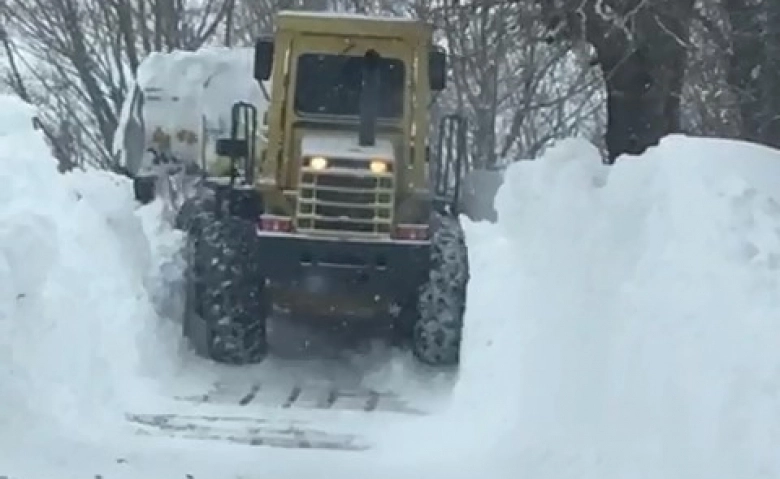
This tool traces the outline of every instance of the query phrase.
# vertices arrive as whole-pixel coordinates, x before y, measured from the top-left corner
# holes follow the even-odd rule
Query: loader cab
[[[270,80],[274,61],[274,39],[269,35],[258,38],[255,45],[254,66],[254,78],[259,82],[264,82]],[[442,91],[447,87],[446,79],[447,59],[446,52],[440,47],[432,47],[429,56],[429,84],[430,90],[436,92]],[[330,65],[334,64],[333,58],[338,58],[340,55],[329,55]],[[351,65],[353,76],[355,71],[356,62],[354,62],[346,68],[348,69]],[[387,65],[386,68],[391,71],[398,65]],[[320,57],[320,61],[324,60]]]
[[[400,121],[404,115],[404,107],[406,70],[403,60],[379,56],[375,51],[369,49],[364,56],[348,56],[330,53],[302,53],[297,59],[297,70],[293,108],[301,117],[312,118],[327,116],[342,118],[357,118],[360,114],[364,70],[369,62],[374,61],[380,79],[379,94],[376,100],[377,117],[381,121]],[[322,79],[316,82],[311,81],[312,78]]]
[[[412,44],[398,48],[398,39],[377,37],[366,40],[345,34],[326,38],[336,41],[329,46],[324,37],[302,38],[278,44],[269,36],[258,39],[255,46],[254,75],[258,82],[271,80],[274,64],[284,71],[275,78],[274,85],[280,82],[290,90],[273,92],[287,100],[286,109],[301,119],[324,122],[328,119],[337,122],[360,117],[366,79],[364,74],[368,65],[373,62],[379,81],[376,99],[376,121],[383,123],[407,122],[406,128],[427,127],[427,116],[420,118],[416,116],[416,109],[427,109],[428,102],[423,104],[416,102],[408,108],[410,101],[421,100],[420,90],[424,88],[426,97],[430,92],[438,92],[446,89],[446,54],[442,48],[432,46],[425,52],[418,52]],[[427,76],[425,88],[417,82],[419,73],[425,70]],[[419,59],[427,60],[427,69],[418,68]]]
[[[265,144],[258,155],[256,183],[271,214],[293,219],[292,230],[306,233],[359,234],[387,237],[401,223],[418,223],[429,216],[430,191],[429,156],[429,106],[432,93],[446,88],[446,53],[433,45],[433,27],[420,21],[402,18],[374,18],[358,15],[337,16],[310,12],[283,12],[278,15],[274,35],[258,38],[254,50],[254,79],[259,82],[271,81],[269,108],[264,116]],[[350,219],[339,225],[316,226],[316,206],[306,204],[319,194],[312,190],[330,183],[327,187],[357,198],[358,189],[382,199],[382,208],[369,223],[358,225],[357,204],[337,213],[337,217]]]
[[[205,240],[214,237],[206,228],[193,228],[207,255],[226,257],[232,266],[217,273],[208,286],[246,307],[226,324],[224,311],[212,308],[213,294],[198,309],[213,312],[211,323],[201,327],[205,352],[210,346],[244,357],[265,352],[265,320],[275,307],[339,329],[354,324],[388,332],[410,346],[417,357],[431,365],[455,365],[458,360],[468,269],[464,235],[455,211],[443,211],[436,206],[436,178],[430,167],[445,157],[438,153],[429,155],[431,93],[445,88],[445,53],[433,46],[433,27],[419,20],[310,12],[282,12],[276,16],[274,37],[258,39],[254,51],[254,81],[270,83],[267,108],[259,128],[239,131],[247,125],[257,125],[258,110],[239,102],[233,105],[230,137],[217,143],[217,153],[230,158],[230,183],[213,196],[218,220],[226,219],[213,248]],[[215,264],[209,256],[201,264]]]

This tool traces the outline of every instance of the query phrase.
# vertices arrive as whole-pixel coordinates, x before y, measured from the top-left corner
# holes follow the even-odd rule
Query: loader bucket
[[[179,164],[196,169],[212,170],[221,164],[215,150],[215,140],[229,136],[234,104],[250,105],[239,112],[246,117],[262,118],[268,104],[261,90],[268,86],[259,84],[252,76],[254,50],[250,48],[227,49],[219,47],[208,47],[192,52],[156,52],[146,57],[139,67],[136,82],[131,93],[125,100],[116,133],[114,152],[119,158],[121,164],[133,176],[153,176],[170,174],[169,169],[153,162],[155,155],[148,154],[149,150],[175,158]]]

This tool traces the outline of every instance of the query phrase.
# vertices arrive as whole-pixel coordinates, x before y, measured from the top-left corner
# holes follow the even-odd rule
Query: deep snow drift
[[[476,455],[488,456],[501,477],[566,478],[743,478],[780,477],[780,202],[780,152],[745,143],[671,136],[641,157],[625,157],[613,167],[602,166],[595,148],[582,141],[565,141],[538,161],[511,165],[497,199],[498,224],[469,224],[467,233],[473,267],[460,382],[455,393],[450,437],[456,437]]]
[[[127,406],[154,390],[153,377],[165,374],[166,362],[159,362],[160,323],[144,286],[151,255],[140,220],[133,214],[135,204],[129,183],[112,174],[91,171],[61,175],[40,133],[32,128],[33,109],[13,97],[0,96],[0,211],[0,402],[0,429],[9,430],[12,421],[29,423],[33,418],[50,429],[60,427],[72,434],[99,434],[107,420],[113,421]]]

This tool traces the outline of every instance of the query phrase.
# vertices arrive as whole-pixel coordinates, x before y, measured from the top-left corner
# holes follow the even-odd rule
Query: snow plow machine
[[[325,323],[381,325],[393,342],[411,350],[418,361],[430,366],[447,367],[458,365],[468,276],[467,248],[459,221],[460,182],[468,168],[465,119],[456,115],[443,116],[437,128],[431,128],[430,110],[435,94],[446,87],[446,53],[434,45],[432,28],[423,22],[407,19],[281,11],[277,16],[274,35],[260,38],[247,52],[252,73],[222,68],[223,55],[218,52],[211,75],[185,61],[187,72],[175,81],[201,83],[191,100],[180,92],[171,94],[181,113],[175,121],[173,110],[139,73],[139,84],[124,116],[160,103],[158,121],[147,112],[140,124],[127,123],[143,133],[145,150],[136,152],[137,161],[127,157],[139,200],[147,201],[160,192],[160,179],[167,175],[187,178],[188,189],[177,200],[175,225],[186,232],[186,301],[182,331],[199,354],[222,363],[241,364],[261,362],[269,351],[266,322],[276,308]],[[206,97],[217,75],[221,77],[230,96]],[[210,100],[220,115],[197,114]],[[160,58],[150,60],[149,72],[160,71]],[[245,96],[235,92],[246,81]],[[129,142],[129,129],[119,141]],[[183,128],[182,118],[195,124]]]

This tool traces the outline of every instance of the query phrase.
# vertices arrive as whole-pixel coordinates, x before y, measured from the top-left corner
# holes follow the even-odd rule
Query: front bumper
[[[430,242],[424,241],[347,240],[314,237],[303,235],[258,231],[258,255],[268,282],[274,288],[299,291],[304,294],[380,298],[405,299],[416,292],[420,285],[427,280],[430,266]]]

